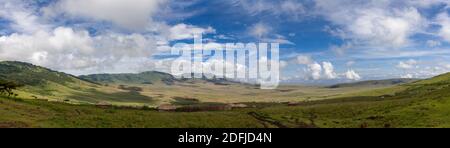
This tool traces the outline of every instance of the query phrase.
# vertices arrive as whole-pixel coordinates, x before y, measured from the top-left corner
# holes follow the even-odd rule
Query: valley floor
[[[103,108],[90,105],[72,105],[61,103],[32,100],[27,100],[0,98],[0,127],[112,127],[117,128],[121,127],[132,128],[146,127],[159,128],[164,128],[168,127],[175,128],[193,127],[198,128],[211,128],[215,127],[222,128],[313,128],[346,127],[354,128],[387,127],[450,127],[450,85],[420,84],[415,84],[407,90],[391,96],[353,97],[330,100],[316,101],[289,106],[284,104],[273,103],[255,108],[239,109],[228,111],[184,112],[160,112],[152,110],[115,108]]]

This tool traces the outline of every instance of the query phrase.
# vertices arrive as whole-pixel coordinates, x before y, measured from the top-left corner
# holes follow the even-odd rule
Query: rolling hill
[[[388,79],[386,80],[374,80],[357,82],[353,83],[349,83],[337,84],[329,86],[327,87],[330,88],[335,88],[352,87],[366,87],[368,86],[373,87],[386,86],[390,86],[409,83],[420,80],[418,79]]]
[[[54,83],[64,85],[71,83],[83,83],[87,84],[90,83],[81,80],[74,76],[67,74],[55,71],[42,67],[33,65],[28,63],[13,61],[5,61],[0,63],[0,79],[6,81],[13,81],[21,84],[33,86],[46,85],[49,83]]]
[[[149,103],[153,100],[150,97],[144,96],[134,91],[125,90],[113,87],[109,87],[98,84],[94,82],[84,80],[72,75],[55,71],[42,67],[33,65],[28,63],[11,61],[0,62],[0,80],[14,82],[24,85],[24,87],[19,89],[18,93],[20,97],[30,99],[40,99],[54,101],[60,101],[68,103],[82,104],[86,103],[93,104],[101,102],[120,103]]]
[[[144,72],[136,74],[130,74],[132,73],[126,74],[97,74],[80,76],[81,79],[100,83],[109,84],[113,83],[114,84],[160,84],[173,85],[175,81],[177,81],[172,75],[160,72],[150,71],[152,72]]]

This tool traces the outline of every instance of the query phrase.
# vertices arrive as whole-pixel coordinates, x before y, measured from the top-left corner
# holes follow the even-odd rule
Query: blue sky
[[[373,79],[401,78],[427,78],[450,71],[450,3],[446,0],[270,0],[105,0],[0,0],[0,60],[15,60],[28,62],[77,75],[82,74],[136,72],[151,70],[166,71],[172,57],[166,56],[171,45],[180,42],[192,42],[192,31],[199,31],[204,33],[205,42],[212,43],[245,42],[281,42],[280,56],[283,64],[282,71],[282,79],[286,82],[313,83],[325,83],[344,82]]]

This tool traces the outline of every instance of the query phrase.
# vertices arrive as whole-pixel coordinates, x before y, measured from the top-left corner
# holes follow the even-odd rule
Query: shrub
[[[17,83],[13,82],[0,81],[0,95],[7,95],[9,97],[13,96],[16,97],[19,95],[17,94],[16,94],[12,91],[15,90],[18,88],[24,86]]]

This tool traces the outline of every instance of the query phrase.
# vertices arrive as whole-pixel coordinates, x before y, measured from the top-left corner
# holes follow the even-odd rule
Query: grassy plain
[[[293,128],[297,127],[306,128],[320,127],[318,128],[341,127],[361,128],[374,127],[450,127],[450,83],[449,75],[445,75],[446,79],[440,77],[436,80],[432,79],[404,85],[402,91],[393,94],[380,96],[358,96],[307,102],[293,106],[277,103],[269,103],[262,107],[242,109],[236,109],[229,111],[183,112],[161,112],[145,109],[101,108],[90,105],[80,105],[32,100],[24,100],[0,98],[0,127],[226,127],[253,127],[257,128],[268,127]]]

